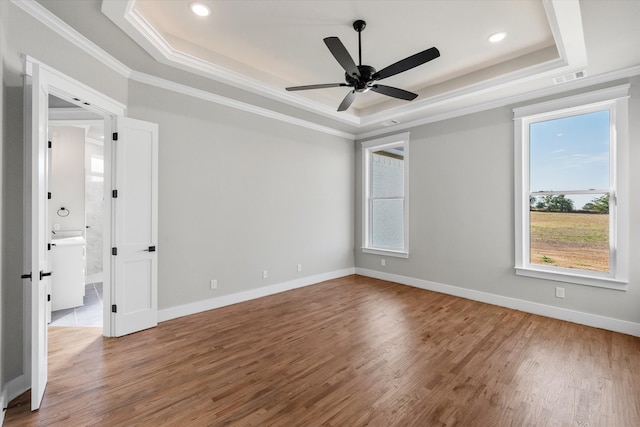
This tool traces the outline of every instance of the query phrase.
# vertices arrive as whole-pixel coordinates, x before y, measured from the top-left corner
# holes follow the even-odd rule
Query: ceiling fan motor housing
[[[376,69],[374,67],[366,65],[358,65],[357,67],[360,74],[360,77],[354,75],[354,76],[345,73],[345,79],[348,84],[353,86],[355,90],[359,92],[363,92],[370,88],[371,84],[374,80],[373,76],[376,72]]]

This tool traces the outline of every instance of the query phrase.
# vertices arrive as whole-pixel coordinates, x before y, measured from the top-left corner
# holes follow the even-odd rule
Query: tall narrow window
[[[627,86],[514,110],[516,117],[516,270],[518,274],[576,283],[618,288],[627,280],[627,247],[628,221],[626,211],[626,122],[627,111],[626,94],[629,90]]]
[[[90,160],[90,182],[103,182],[104,178],[104,160],[103,156],[95,155],[91,155]]]
[[[407,208],[408,156],[408,133],[370,141],[363,142],[363,178],[364,187],[363,252],[386,254],[391,256],[408,257]]]

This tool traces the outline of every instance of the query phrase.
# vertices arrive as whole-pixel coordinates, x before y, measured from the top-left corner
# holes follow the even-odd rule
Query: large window
[[[516,274],[562,281],[621,289],[625,288],[627,280],[628,225],[626,180],[627,176],[627,107],[628,85],[551,102],[515,109],[516,175]]]
[[[363,142],[363,193],[364,197],[363,210],[363,252],[376,253],[392,256],[408,257],[407,208],[408,155],[409,133]]]

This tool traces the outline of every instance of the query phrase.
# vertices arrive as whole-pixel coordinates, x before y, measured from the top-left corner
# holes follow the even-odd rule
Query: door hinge
[[[47,250],[50,251],[52,246],[51,243],[47,243]]]
[[[119,190],[115,189],[113,190],[112,191],[112,198],[117,198],[118,196],[118,191]]]
[[[52,142],[50,141],[48,141],[48,148],[52,148]]]
[[[49,293],[47,296],[47,302],[50,302],[51,300],[51,296]]]
[[[47,194],[47,199],[51,200],[50,199],[52,198],[52,194],[53,193],[49,192]]]
[[[115,247],[113,247],[111,251],[112,255],[116,256],[117,254],[117,248]]]
[[[118,139],[118,133],[116,132],[114,132],[112,136],[112,140],[115,141],[119,140]]]
[[[111,307],[111,312],[113,313],[117,313],[117,306],[118,305],[114,304]]]

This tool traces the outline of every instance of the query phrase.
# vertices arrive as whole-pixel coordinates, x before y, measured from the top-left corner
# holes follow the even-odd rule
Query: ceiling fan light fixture
[[[202,3],[191,3],[190,6],[191,11],[195,14],[199,16],[204,17],[211,15],[211,11],[210,7]]]
[[[507,33],[505,32],[498,32],[493,34],[488,37],[488,41],[492,43],[496,43],[502,41],[505,37],[506,39]]]

